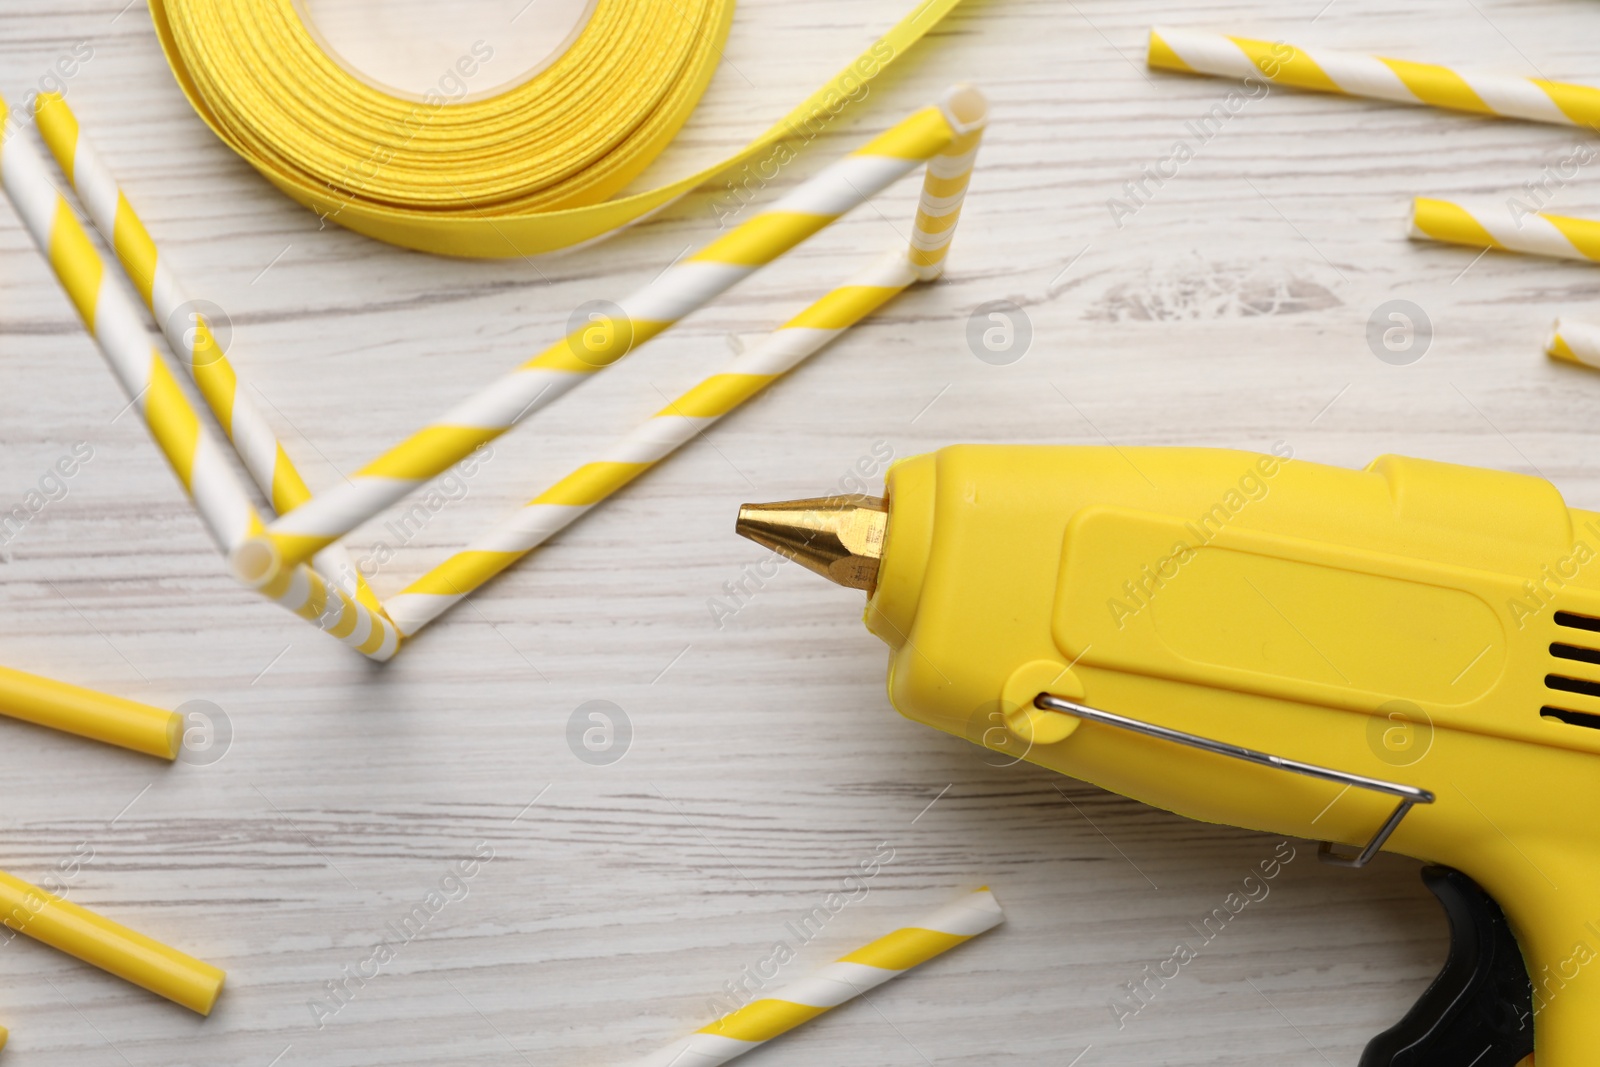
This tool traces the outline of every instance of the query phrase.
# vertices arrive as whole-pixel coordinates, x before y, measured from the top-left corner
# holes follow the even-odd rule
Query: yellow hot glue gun
[[[889,697],[903,715],[1194,819],[1322,840],[1325,860],[1360,867],[1381,848],[1418,858],[1452,925],[1452,951],[1444,970],[1404,1020],[1368,1044],[1362,1067],[1514,1067],[1537,1048],[1538,1067],[1591,1067],[1600,1060],[1600,571],[1600,514],[1568,508],[1554,486],[1532,477],[1386,455],[1359,472],[1266,454],[1182,448],[956,446],[901,461],[888,472],[885,498],[841,497],[742,507],[738,531],[843,584],[867,590],[866,626],[891,647]]]

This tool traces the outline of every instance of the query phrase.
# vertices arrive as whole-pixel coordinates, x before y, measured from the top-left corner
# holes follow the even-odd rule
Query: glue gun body
[[[865,613],[868,627],[891,647],[890,700],[905,716],[1190,818],[1360,847],[1385,828],[1384,848],[1465,873],[1502,908],[1526,964],[1525,993],[1490,991],[1486,1019],[1433,1020],[1437,1030],[1485,1025],[1500,1051],[1480,1064],[1515,1063],[1536,1043],[1538,1067],[1590,1067],[1600,1056],[1600,643],[1600,515],[1568,508],[1553,485],[1531,477],[1389,456],[1358,472],[1265,454],[1203,449],[959,446],[904,460],[889,471],[883,549]],[[1345,775],[1317,778],[1056,709],[1097,709],[1166,731]],[[1360,782],[1393,783],[1424,799],[1407,804]],[[1383,1063],[1440,1063],[1400,1055]]]

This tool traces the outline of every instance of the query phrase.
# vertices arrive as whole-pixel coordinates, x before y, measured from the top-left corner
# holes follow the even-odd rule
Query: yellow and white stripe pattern
[[[831,291],[771,335],[683,393],[617,443],[598,460],[579,466],[486,534],[427,573],[386,602],[387,613],[407,638],[458,602],[693,439],[718,420],[918,280],[917,269],[904,251],[897,251],[841,287]]]
[[[16,135],[0,99],[0,112],[6,115],[0,141],[0,182],[22,221],[40,247],[113,372],[193,502],[208,531],[225,553],[233,550],[265,529],[256,511],[213,435],[207,430],[158,351],[149,342],[141,313],[106,266],[64,197],[57,192],[41,156],[25,137]],[[271,599],[377,660],[390,658],[398,646],[398,634],[387,620],[353,601],[305,567],[289,568],[261,589]]]
[[[107,242],[151,313],[248,471],[277,514],[283,514],[310,499],[310,491],[259,408],[251,400],[203,316],[189,316],[191,301],[126,197],[60,93],[42,93],[35,104],[36,122],[42,137],[103,239]],[[381,604],[340,545],[331,546],[313,560],[314,567],[373,612],[382,612]]]
[[[728,1014],[685,1039],[638,1062],[637,1067],[717,1067],[810,1020],[1003,923],[1003,910],[986,887],[910,926],[899,929],[847,955],[800,980]]]
[[[956,135],[942,152],[928,161],[909,249],[893,253],[841,287],[829,292],[755,347],[668,404],[598,460],[579,467],[533,499],[516,514],[390,598],[385,607],[403,635],[410,636],[656,464],[918,280],[934,280],[942,273],[987,119],[987,103],[977,90],[963,85],[947,95],[943,106]]]
[[[949,145],[928,161],[911,238],[910,258],[920,281],[934,281],[941,275],[969,185],[977,154],[987,122],[987,102],[979,91],[969,86],[956,86],[943,100],[942,107],[955,135]]]
[[[1593,323],[1567,319],[1557,319],[1545,346],[1546,354],[1552,358],[1594,368],[1600,368],[1600,326]]]
[[[1600,88],[1533,78],[1459,71],[1449,67],[1332,50],[1310,50],[1288,44],[1171,27],[1155,27],[1150,31],[1148,65],[1153,68],[1237,78],[1263,78],[1276,85],[1417,105],[1424,105],[1485,115],[1592,128],[1600,124]]]
[[[1411,237],[1470,246],[1600,263],[1600,221],[1538,212],[1512,213],[1506,205],[1488,202],[1470,203],[1418,197],[1414,200],[1409,233]]]
[[[620,304],[623,319],[582,326],[509,374],[463,402],[351,476],[346,482],[272,522],[266,538],[234,556],[235,571],[246,582],[264,579],[277,566],[306,559],[363,522],[620,358],[936,155],[946,152],[971,123],[962,118],[975,105],[981,114],[984,99],[974,88],[956,87],[941,104],[916,113],[799,186],[770,207],[667,271]]]

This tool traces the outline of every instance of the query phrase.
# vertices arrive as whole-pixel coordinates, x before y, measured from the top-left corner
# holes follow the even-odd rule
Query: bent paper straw
[[[388,615],[407,638],[697,436],[714,423],[916,281],[917,271],[904,252],[896,252],[838,289],[833,290],[768,337],[683,393],[594,461],[578,466],[503,522],[387,600]]]
[[[1600,123],[1600,88],[1543,79],[1460,71],[1450,67],[1323,49],[1306,49],[1289,44],[1169,27],[1151,28],[1147,64],[1152,68],[1236,78],[1263,77],[1276,85],[1546,123],[1593,127]]]
[[[986,122],[986,101],[974,90],[956,92],[946,99],[965,129],[928,163],[909,249],[886,257],[844,285],[828,293],[760,343],[668,404],[599,459],[575,469],[485,536],[449,558],[387,601],[387,611],[403,635],[408,637],[625,486],[918,280],[935,280],[943,271]]]
[[[272,522],[265,538],[254,538],[234,554],[234,570],[246,582],[265,580],[278,566],[303,560],[561,396],[818,231],[950,146],[971,124],[962,117],[977,114],[980,123],[986,108],[981,92],[960,85],[947,93],[941,104],[918,112],[794,189],[770,207],[665,272],[621,303],[622,318],[579,328],[350,476],[347,481]]]
[[[1546,354],[1552,358],[1600,369],[1600,325],[1568,319],[1557,319],[1545,346]]]
[[[847,955],[768,997],[759,999],[722,1017],[681,1041],[637,1063],[637,1067],[717,1067],[758,1046],[968,940],[1001,924],[1005,915],[987,887],[924,918],[921,922],[898,930]]]
[[[224,983],[225,972],[10,875],[0,872],[0,920],[9,928],[203,1015],[209,1014]]]
[[[176,354],[250,474],[277,514],[284,514],[308,500],[312,495],[258,406],[250,400],[231,362],[227,359],[203,317],[193,313],[191,301],[135,211],[60,93],[40,93],[34,108],[40,134],[104,240],[110,246]],[[376,614],[383,607],[340,545],[332,545],[312,561],[315,568]]]
[[[168,760],[176,758],[181,746],[183,719],[178,713],[0,666],[0,714]]]
[[[1593,262],[1600,261],[1600,221],[1538,212],[1520,212],[1515,215],[1504,205],[1487,202],[1473,204],[1419,197],[1414,200],[1409,231],[1411,237],[1462,245]]]
[[[948,145],[928,161],[910,242],[910,259],[920,281],[933,281],[942,275],[950,244],[955,232],[987,121],[988,103],[980,92],[969,86],[959,86],[946,95],[943,106],[949,116],[955,136]]]
[[[62,285],[112,371],[186,491],[212,537],[226,553],[263,529],[259,516],[211,433],[202,423],[157,350],[150,345],[138,308],[116,283],[69,206],[50,180],[42,158],[27,139],[14,133],[4,101],[0,99],[0,184]],[[306,567],[287,568],[259,589],[264,595],[374,659],[388,660],[398,647],[398,633],[384,616],[369,611]]]

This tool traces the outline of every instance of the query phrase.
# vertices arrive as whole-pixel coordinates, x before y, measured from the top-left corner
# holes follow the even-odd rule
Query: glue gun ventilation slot
[[[1600,699],[1600,681],[1577,677],[1562,673],[1548,673],[1544,678],[1546,689]],[[1541,708],[1541,717],[1570,725],[1600,730],[1600,714],[1546,705]],[[1574,663],[1600,665],[1600,650],[1562,642],[1554,642],[1549,645],[1549,653],[1553,658]],[[1600,618],[1559,611],[1553,617],[1558,626],[1600,634]]]

